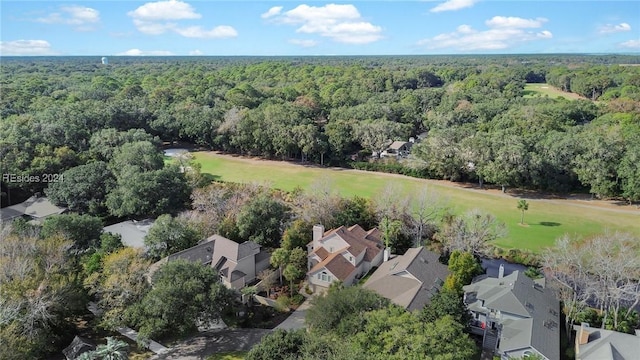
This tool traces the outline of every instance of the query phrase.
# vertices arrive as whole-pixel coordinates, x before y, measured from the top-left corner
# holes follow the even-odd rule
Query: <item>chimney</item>
[[[385,248],[383,252],[383,262],[384,262],[388,261],[390,256],[390,252],[389,248]]]
[[[319,247],[319,240],[323,238],[324,236],[325,229],[323,225],[319,224],[313,226],[313,248],[315,249]]]
[[[504,264],[500,264],[498,276],[498,278],[503,278],[504,276]]]
[[[590,326],[588,325],[590,324],[582,322],[581,325],[577,335],[577,341],[579,345],[583,345],[588,343],[589,341],[589,333],[585,328]]]

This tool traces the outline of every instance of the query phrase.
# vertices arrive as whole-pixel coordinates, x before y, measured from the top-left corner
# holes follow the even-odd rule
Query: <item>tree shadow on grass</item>
[[[560,226],[561,224],[562,223],[554,222],[539,222],[539,225],[551,227]]]

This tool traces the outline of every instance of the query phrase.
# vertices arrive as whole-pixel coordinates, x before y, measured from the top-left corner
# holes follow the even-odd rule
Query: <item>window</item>
[[[321,280],[323,281],[327,281],[327,276],[326,272],[322,272],[321,275]]]
[[[351,256],[349,256],[349,261],[352,262],[353,262],[353,257]]]

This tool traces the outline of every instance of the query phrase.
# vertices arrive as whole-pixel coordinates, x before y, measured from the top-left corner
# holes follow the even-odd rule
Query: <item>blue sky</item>
[[[319,55],[484,54],[529,53],[640,53],[640,1],[517,1],[473,0],[423,1],[348,1],[344,2],[262,1],[167,0],[163,1],[2,1],[0,5],[0,55]]]

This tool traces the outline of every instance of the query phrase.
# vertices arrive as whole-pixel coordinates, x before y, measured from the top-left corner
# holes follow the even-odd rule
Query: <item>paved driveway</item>
[[[306,327],[304,322],[306,314],[306,310],[310,307],[310,298],[307,298],[288,318],[277,326],[274,330],[278,329],[289,330],[294,330],[304,328]]]
[[[224,329],[220,330],[213,330],[201,333],[170,348],[168,352],[154,356],[150,359],[159,360],[179,359],[184,360],[204,360],[209,356],[219,352],[246,351],[250,350],[255,344],[259,343],[262,337],[272,331],[265,329]]]

